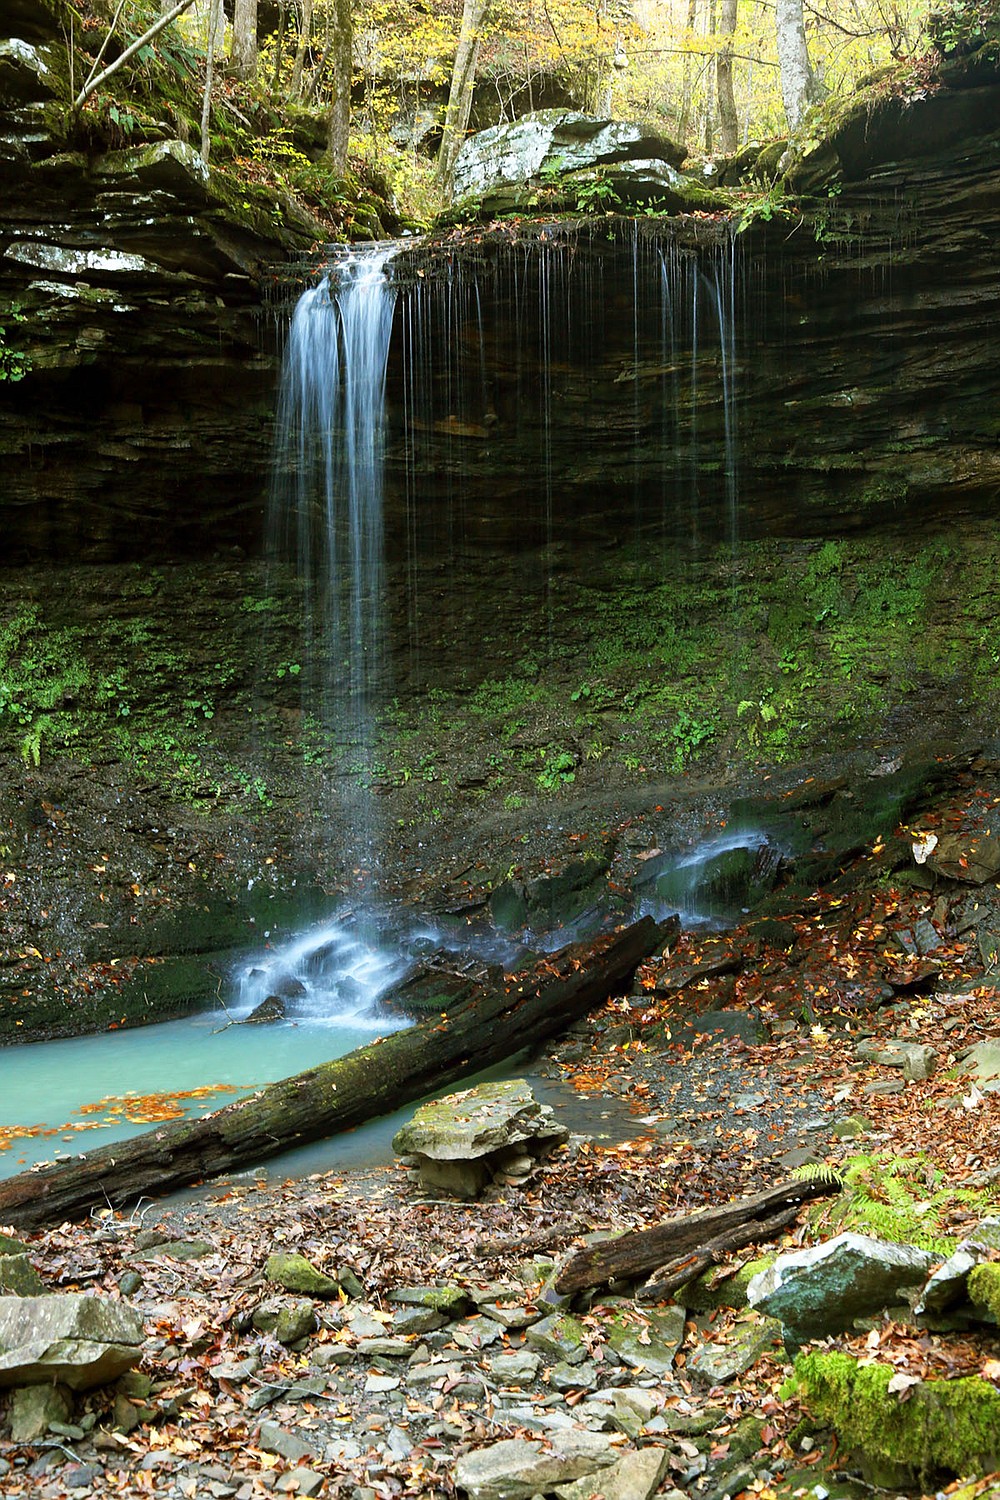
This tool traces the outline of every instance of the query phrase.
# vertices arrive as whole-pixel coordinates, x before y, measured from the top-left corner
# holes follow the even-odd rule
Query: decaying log
[[[31,1169],[0,1184],[0,1222],[28,1228],[83,1216],[95,1208],[118,1207],[143,1195],[161,1194],[268,1158],[295,1147],[361,1125],[548,1039],[625,987],[639,963],[653,951],[661,934],[658,925],[649,917],[590,943],[574,944],[546,958],[525,975],[485,989],[454,1010],[379,1039],[347,1055],[268,1086],[200,1119],[178,1121],[121,1143],[101,1147],[69,1161]]]
[[[640,1300],[660,1300],[670,1296],[679,1289],[724,1260],[727,1255],[752,1243],[761,1243],[774,1239],[797,1218],[800,1205],[794,1205],[762,1221],[755,1220],[719,1235],[688,1255],[675,1258],[657,1270],[638,1290],[637,1295]]]
[[[638,1280],[661,1268],[701,1252],[714,1242],[742,1228],[753,1228],[758,1236],[784,1209],[796,1212],[803,1202],[840,1191],[840,1179],[832,1178],[781,1182],[762,1192],[716,1208],[673,1216],[654,1226],[596,1243],[573,1254],[555,1277],[554,1290],[566,1296],[617,1279]],[[749,1235],[743,1243],[750,1243],[754,1235]]]

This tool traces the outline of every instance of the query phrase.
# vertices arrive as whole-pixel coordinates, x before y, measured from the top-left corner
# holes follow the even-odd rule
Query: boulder
[[[1000,1219],[990,1218],[981,1222],[973,1233],[961,1241],[951,1255],[930,1276],[914,1309],[916,1314],[933,1318],[949,1313],[955,1309],[968,1310],[961,1305],[968,1302],[970,1276],[977,1266],[989,1262],[991,1255],[1000,1249]]]
[[[971,1048],[961,1058],[961,1071],[978,1083],[988,1085],[991,1092],[1000,1077],[1000,1037],[988,1037]]]
[[[668,1452],[665,1448],[648,1447],[637,1451],[627,1453],[608,1469],[601,1472],[596,1491],[606,1500],[647,1500],[657,1492],[668,1466]],[[595,1484],[586,1478],[555,1487],[555,1494],[562,1500],[591,1500],[595,1493]]]
[[[268,996],[249,1013],[239,1024],[246,1025],[269,1024],[286,1019],[286,1008],[284,999],[276,993]]]
[[[751,1317],[737,1322],[723,1340],[707,1341],[698,1345],[688,1357],[686,1368],[687,1374],[702,1384],[710,1386],[722,1385],[743,1374],[753,1366],[764,1351],[781,1340],[781,1326],[775,1319]]]
[[[456,201],[479,200],[486,204],[520,192],[526,184],[561,178],[565,174],[614,163],[636,160],[676,168],[684,158],[686,150],[668,137],[639,124],[601,119],[574,111],[553,109],[539,111],[474,134],[463,144],[455,169],[454,194]]]
[[[981,885],[997,879],[1000,874],[1000,836],[984,833],[957,833],[940,835],[931,843],[934,836],[930,835],[918,846],[914,845],[914,858],[936,874],[968,884]]]
[[[859,1059],[887,1067],[901,1068],[905,1079],[913,1081],[927,1080],[933,1074],[938,1056],[931,1046],[911,1041],[891,1039],[883,1042],[875,1039],[865,1039],[857,1044],[855,1051]]]
[[[855,1318],[873,1315],[905,1299],[906,1293],[920,1287],[935,1262],[935,1256],[914,1247],[881,1241],[849,1231],[810,1249],[781,1256],[751,1280],[746,1293],[751,1306],[781,1322],[788,1343],[801,1343],[849,1329]]]
[[[314,1267],[304,1256],[295,1253],[277,1252],[270,1255],[265,1263],[264,1272],[266,1279],[281,1286],[287,1291],[304,1295],[331,1298],[338,1296],[340,1291],[340,1283]]]
[[[25,1254],[13,1254],[9,1255],[0,1253],[0,1293],[21,1296],[33,1296],[45,1294],[46,1288],[39,1274]]]
[[[521,1439],[505,1440],[460,1456],[456,1464],[455,1477],[457,1487],[467,1492],[470,1500],[528,1500],[536,1494],[550,1492],[553,1488],[611,1466],[619,1456],[607,1437],[584,1430],[572,1430],[559,1433],[546,1443]]]
[[[67,1293],[20,1297],[0,1297],[0,1386],[20,1386],[41,1383],[60,1383],[74,1390],[84,1390],[111,1382],[140,1361],[145,1332],[139,1314],[130,1304],[101,1297]]]
[[[513,1080],[481,1085],[422,1105],[413,1117],[392,1139],[395,1153],[412,1157],[425,1189],[443,1191],[461,1198],[475,1198],[497,1171],[503,1173],[515,1146],[519,1157],[526,1155],[535,1160],[568,1139],[569,1133],[555,1118],[551,1107],[539,1104],[524,1080]]]
[[[15,1444],[33,1443],[44,1437],[51,1423],[68,1424],[73,1416],[72,1400],[68,1391],[58,1385],[36,1384],[15,1390],[11,1398],[10,1411],[10,1438]]]
[[[303,1300],[285,1303],[277,1299],[271,1299],[259,1305],[252,1317],[253,1327],[259,1332],[273,1334],[276,1340],[287,1347],[295,1345],[315,1331],[317,1324],[316,1314],[311,1302]]]

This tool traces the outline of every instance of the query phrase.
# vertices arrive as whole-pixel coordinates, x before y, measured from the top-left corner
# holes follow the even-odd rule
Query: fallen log
[[[178,1121],[120,1143],[101,1147],[66,1162],[34,1168],[0,1183],[0,1222],[27,1229],[84,1216],[95,1208],[118,1207],[141,1196],[161,1194],[263,1160],[295,1147],[361,1125],[548,1039],[626,986],[639,963],[654,950],[662,929],[649,917],[590,943],[575,944],[547,957],[526,974],[482,991],[455,1009],[379,1039],[344,1056],[268,1086],[200,1119]]]
[[[841,1191],[842,1183],[833,1175],[824,1178],[781,1182],[757,1194],[734,1201],[719,1208],[672,1216],[657,1225],[596,1243],[571,1255],[554,1280],[554,1291],[565,1296],[615,1280],[637,1280],[664,1266],[696,1254],[724,1236],[732,1236],[737,1229],[755,1227],[766,1239],[774,1232],[768,1224],[785,1210],[797,1210],[804,1202]],[[752,1235],[742,1242],[751,1243]]]
[[[795,1221],[801,1206],[797,1204],[763,1220],[754,1220],[718,1235],[686,1256],[674,1258],[656,1271],[637,1291],[638,1300],[663,1300],[725,1259],[733,1251],[774,1239]]]

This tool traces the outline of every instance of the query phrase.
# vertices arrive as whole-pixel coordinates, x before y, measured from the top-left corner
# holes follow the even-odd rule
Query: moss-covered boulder
[[[275,1252],[268,1257],[264,1270],[265,1278],[291,1292],[323,1298],[338,1297],[340,1290],[339,1282],[317,1269],[303,1255],[287,1252]]]
[[[1000,1392],[980,1377],[903,1383],[892,1366],[879,1363],[863,1364],[841,1352],[800,1355],[782,1395],[797,1395],[810,1416],[820,1425],[834,1429],[841,1448],[855,1457],[868,1481],[881,1485],[932,1484],[946,1476],[963,1477],[989,1473],[1000,1467]]]

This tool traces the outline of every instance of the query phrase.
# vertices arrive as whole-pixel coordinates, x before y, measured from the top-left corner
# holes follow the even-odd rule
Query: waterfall
[[[290,327],[281,379],[272,541],[278,552],[294,558],[304,602],[306,659],[301,665],[304,710],[350,749],[352,784],[358,789],[349,813],[349,855],[369,892],[378,881],[378,844],[368,786],[373,772],[374,716],[383,682],[383,431],[386,372],[396,293],[385,271],[394,247],[381,245],[349,255],[299,298]]]

